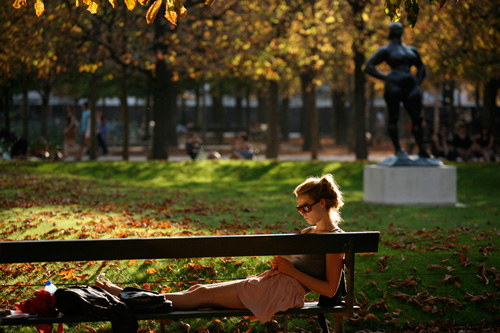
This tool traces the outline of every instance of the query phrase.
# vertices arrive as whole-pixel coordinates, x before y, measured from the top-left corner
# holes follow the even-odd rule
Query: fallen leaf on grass
[[[461,286],[461,285],[458,281],[462,280],[459,277],[455,276],[453,276],[446,274],[442,281],[441,279],[440,283],[444,283],[446,282],[450,283],[455,284],[456,287],[460,288]]]
[[[64,279],[69,279],[73,278],[73,271],[74,273],[75,269],[70,269],[68,270],[64,270],[60,271],[58,275],[63,277],[60,279],[66,280]]]
[[[371,308],[379,309],[383,309],[384,311],[388,311],[388,309],[386,301],[382,299],[378,302],[370,304],[367,308],[368,312]]]
[[[485,283],[485,285],[487,285],[489,284],[489,280],[486,276],[486,274],[485,263],[483,263],[477,266],[476,267],[479,274],[480,275],[476,275],[481,282]]]

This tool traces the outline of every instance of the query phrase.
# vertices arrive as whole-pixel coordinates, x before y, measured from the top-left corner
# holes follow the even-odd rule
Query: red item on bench
[[[35,315],[39,315],[41,317],[50,317],[57,316],[57,311],[55,308],[56,300],[56,296],[45,290],[41,289],[34,292],[34,297],[24,300],[19,303],[15,303],[14,307],[23,313],[27,313]],[[51,333],[53,326],[50,324],[37,324],[36,326],[39,333]],[[63,333],[64,331],[63,325],[59,324],[58,327],[57,333]]]

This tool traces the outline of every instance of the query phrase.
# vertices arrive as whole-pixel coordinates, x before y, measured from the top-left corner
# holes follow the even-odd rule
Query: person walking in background
[[[98,130],[97,137],[98,146],[102,149],[102,151],[103,155],[107,155],[109,151],[108,150],[108,141],[109,131],[106,119],[103,115],[101,115],[100,120],[100,126]]]
[[[91,111],[87,102],[85,102],[81,105],[82,111],[81,120],[79,134],[80,145],[77,160],[81,160],[83,156],[85,147],[86,148],[90,148],[89,139],[91,137],[87,137],[87,132],[90,127],[90,119]]]
[[[75,141],[78,134],[77,130],[76,119],[72,105],[68,105],[66,109],[67,109],[67,115],[66,126],[63,132],[64,137],[64,141],[63,160],[69,156],[70,148],[74,148],[79,147]]]
[[[202,140],[198,133],[194,131],[190,131],[189,135],[186,142],[186,150],[187,154],[191,157],[192,160],[196,160],[197,157],[202,147]]]

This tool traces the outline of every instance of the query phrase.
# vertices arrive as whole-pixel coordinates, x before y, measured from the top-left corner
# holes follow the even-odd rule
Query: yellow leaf
[[[57,275],[63,276],[62,279],[68,279],[73,278],[73,272],[76,270],[74,269],[70,269],[68,270],[64,270]]]
[[[34,6],[36,11],[36,15],[39,17],[44,13],[45,9],[44,4],[42,0],[37,0]]]
[[[206,0],[205,5],[212,5],[213,4],[215,0]]]
[[[138,2],[142,5],[148,4],[147,3],[151,0],[138,0]]]
[[[124,0],[125,3],[128,9],[131,11],[135,8],[136,4],[136,0]]]
[[[177,21],[178,15],[176,11],[175,12],[174,0],[167,0],[167,4],[166,8],[165,17],[168,21],[174,25],[177,25]]]
[[[15,0],[13,4],[13,7],[17,9],[18,9],[22,6],[27,6],[26,1],[27,0]]]
[[[96,14],[99,6],[99,1],[101,0],[90,0],[90,3],[87,10],[92,14]]]
[[[186,17],[187,13],[187,9],[185,7],[181,7],[183,8],[179,9],[179,17],[182,19]]]
[[[137,261],[138,260],[133,259],[129,261],[128,266],[134,265]]]
[[[182,3],[181,0],[174,0],[175,7],[179,10],[179,16],[181,19],[185,18],[187,14],[187,10]]]
[[[148,270],[147,268],[147,273],[149,274],[153,274],[157,273],[157,270],[153,268],[149,268]]]
[[[146,17],[147,24],[153,23],[155,19],[163,0],[156,0],[149,8],[147,12]]]
[[[114,9],[118,8],[117,7],[117,0],[108,0],[110,4],[111,4]]]

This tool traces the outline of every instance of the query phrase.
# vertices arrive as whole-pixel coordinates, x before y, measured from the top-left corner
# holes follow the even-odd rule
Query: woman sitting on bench
[[[164,294],[165,298],[171,301],[175,310],[193,310],[204,307],[216,307],[242,309],[249,309],[257,319],[264,323],[270,320],[276,312],[304,306],[306,292],[312,291],[328,297],[333,297],[339,287],[343,265],[344,254],[327,254],[325,255],[293,255],[290,262],[286,257],[276,256],[273,260],[271,269],[257,276],[250,276],[245,279],[226,282],[202,285],[195,285],[184,291]],[[339,210],[343,205],[343,197],[332,175],[328,174],[320,178],[316,177],[310,177],[294,189],[298,205],[297,209],[311,227],[303,229],[302,233],[338,233],[343,231],[337,226],[341,221]],[[117,296],[121,293],[122,289],[109,281],[96,281],[96,286],[100,287]]]

